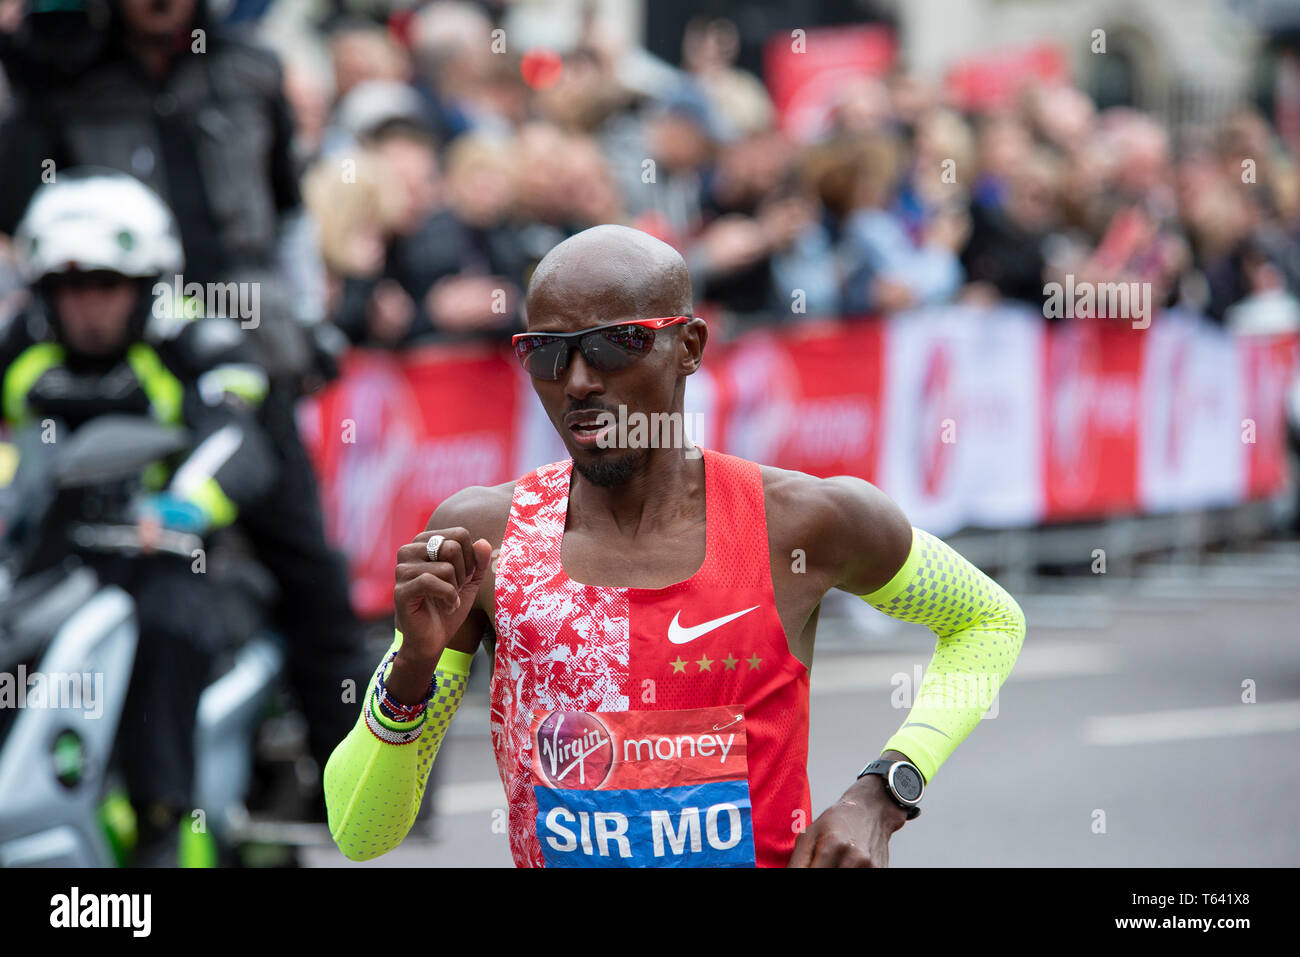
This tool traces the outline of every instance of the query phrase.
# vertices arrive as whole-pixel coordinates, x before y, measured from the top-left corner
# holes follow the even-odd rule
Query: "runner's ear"
[[[699,368],[708,337],[708,327],[704,320],[698,317],[694,317],[681,327],[678,337],[679,375],[691,375]]]

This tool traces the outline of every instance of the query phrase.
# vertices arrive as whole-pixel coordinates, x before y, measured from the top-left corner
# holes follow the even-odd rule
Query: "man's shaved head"
[[[675,249],[645,232],[620,225],[600,225],[588,229],[558,244],[537,264],[529,283],[525,306],[530,326],[559,318],[590,320],[592,324],[617,320],[693,314],[690,277],[685,261]]]

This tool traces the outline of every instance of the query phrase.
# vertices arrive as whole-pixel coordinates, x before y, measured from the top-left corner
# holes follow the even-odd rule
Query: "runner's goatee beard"
[[[584,464],[574,457],[574,466],[584,479],[599,487],[612,488],[624,484],[640,470],[647,455],[646,449],[632,451],[617,458],[604,456],[591,463]]]

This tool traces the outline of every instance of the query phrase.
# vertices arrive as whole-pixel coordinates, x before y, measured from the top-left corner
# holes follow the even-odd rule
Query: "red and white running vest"
[[[811,822],[807,766],[809,672],[791,653],[774,601],[761,473],[757,464],[705,449],[707,555],[700,569],[685,581],[660,589],[585,585],[569,579],[560,563],[573,461],[548,465],[518,480],[496,571],[495,618],[497,641],[491,692],[491,738],[509,806],[509,840],[517,866],[785,866],[797,836]]]

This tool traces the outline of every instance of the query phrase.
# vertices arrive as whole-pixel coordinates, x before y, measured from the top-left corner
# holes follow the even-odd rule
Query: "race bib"
[[[744,712],[742,706],[732,705],[689,710],[610,712],[534,711],[531,729],[533,747],[532,777],[537,806],[536,833],[547,867],[752,867],[755,856],[747,766]]]

